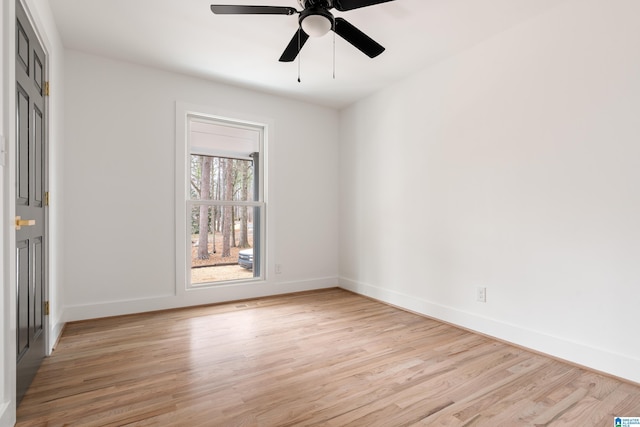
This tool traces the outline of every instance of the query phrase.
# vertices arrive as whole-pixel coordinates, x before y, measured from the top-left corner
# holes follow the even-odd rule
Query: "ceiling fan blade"
[[[347,11],[359,8],[366,7],[382,3],[388,2],[394,0],[334,0],[334,6],[337,10],[342,11]]]
[[[278,15],[291,15],[298,13],[296,9],[291,7],[277,6],[259,6],[237,5],[211,5],[211,9],[214,14],[255,14]]]
[[[300,51],[308,39],[309,37],[300,27],[285,49],[282,55],[279,60],[281,62],[290,62],[294,61]]]
[[[354,26],[342,18],[338,17],[335,20],[335,27],[334,32],[350,43],[355,47],[371,58],[373,58],[381,54],[386,49]]]

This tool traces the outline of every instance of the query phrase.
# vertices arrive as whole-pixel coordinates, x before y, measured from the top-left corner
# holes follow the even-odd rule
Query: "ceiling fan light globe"
[[[328,33],[332,29],[332,24],[331,20],[327,17],[323,15],[318,14],[314,14],[305,17],[301,22],[301,26],[305,33],[311,37],[321,37]]]

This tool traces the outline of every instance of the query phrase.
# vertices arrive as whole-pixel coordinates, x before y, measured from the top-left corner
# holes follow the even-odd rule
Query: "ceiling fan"
[[[278,61],[285,62],[293,62],[309,37],[321,37],[331,30],[368,56],[373,58],[381,54],[386,49],[360,30],[341,17],[334,17],[330,10],[334,8],[342,12],[387,2],[394,0],[297,0],[303,10],[299,11],[292,7],[278,6],[221,5],[211,5],[211,9],[214,14],[252,14],[275,15],[291,15],[298,14],[299,27]]]

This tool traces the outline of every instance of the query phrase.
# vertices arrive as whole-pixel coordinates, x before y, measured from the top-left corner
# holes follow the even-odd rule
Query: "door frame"
[[[29,21],[45,53],[45,80],[49,81],[51,66],[51,49],[47,39],[44,35],[43,27],[34,14],[28,0],[10,0],[2,3],[2,26],[4,31],[2,39],[2,80],[3,101],[0,133],[4,135],[6,147],[6,161],[4,167],[0,167],[2,174],[0,193],[4,207],[0,216],[1,221],[0,234],[3,243],[0,249],[2,289],[0,300],[3,315],[0,321],[0,351],[0,369],[2,369],[3,385],[0,389],[0,425],[11,425],[15,422],[16,410],[16,294],[15,284],[16,278],[15,230],[13,221],[15,216],[16,150],[16,116],[15,112],[16,94],[15,54],[16,34],[16,1],[21,2]],[[45,282],[44,297],[48,302],[50,294],[50,240],[49,207],[45,211],[45,223],[46,235],[43,278]],[[46,137],[44,159],[46,172],[45,179],[45,191],[49,191],[50,175],[50,100],[46,96],[44,101]],[[50,322],[50,316],[45,316],[43,324],[46,354],[50,354],[52,348]]]

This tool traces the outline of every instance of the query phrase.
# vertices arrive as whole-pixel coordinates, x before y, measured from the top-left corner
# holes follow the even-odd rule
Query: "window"
[[[186,145],[184,164],[183,210],[183,234],[185,238],[184,259],[186,287],[191,289],[224,283],[263,280],[264,276],[264,211],[265,207],[261,161],[264,137],[264,126],[191,113],[182,116],[185,121]]]

